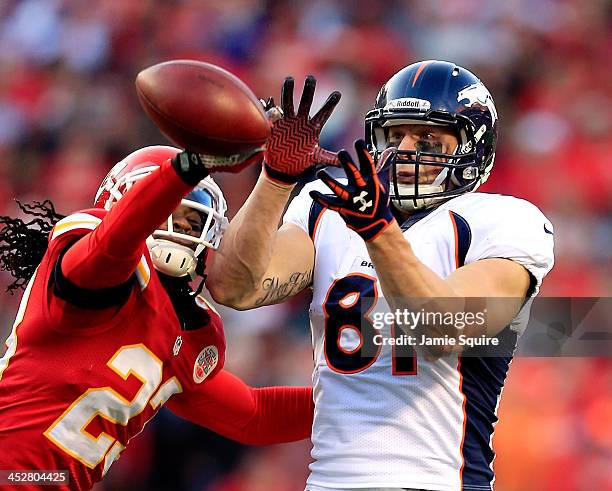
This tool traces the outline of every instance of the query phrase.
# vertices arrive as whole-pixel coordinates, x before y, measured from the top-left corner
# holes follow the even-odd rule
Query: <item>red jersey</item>
[[[305,387],[274,387],[252,388],[224,370],[225,342],[220,318],[202,298],[193,299],[184,279],[163,277],[154,270],[145,240],[180,203],[183,196],[192,189],[177,174],[168,160],[156,170],[136,183],[108,212],[97,209],[76,213],[58,222],[50,234],[48,249],[26,289],[0,365],[0,470],[43,471],[68,470],[71,489],[88,489],[107,472],[131,438],[138,434],[165,402],[175,414],[237,441],[249,444],[271,444],[298,440],[310,436],[313,409],[312,390]]]
[[[90,210],[72,215],[58,222],[52,232],[48,250],[24,294],[12,332],[8,338],[6,355],[0,360],[0,469],[49,470],[70,470],[71,488],[89,488],[105,474],[132,437],[137,435],[168,399],[178,393],[188,393],[215,376],[224,365],[225,341],[220,317],[202,300],[198,300],[203,313],[201,325],[182,330],[171,301],[152,266],[147,249],[143,246],[142,257],[135,273],[136,279],[128,299],[122,306],[97,310],[82,310],[65,302],[53,294],[54,282],[52,276],[59,255],[66,246],[98,225],[105,211]]]

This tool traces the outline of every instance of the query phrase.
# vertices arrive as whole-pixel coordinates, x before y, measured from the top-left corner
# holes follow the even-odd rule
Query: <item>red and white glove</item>
[[[311,119],[309,115],[315,91],[316,79],[312,76],[308,76],[305,81],[304,87],[297,113],[294,110],[293,97],[294,81],[292,77],[287,77],[284,81],[281,92],[281,111],[275,108],[273,100],[269,99],[265,107],[267,111],[275,110],[277,116],[282,113],[279,119],[270,118],[272,122],[271,135],[268,140],[264,156],[264,169],[267,176],[271,179],[286,185],[296,183],[309,168],[316,164],[339,165],[336,154],[320,147],[318,143],[321,130],[340,100],[341,94],[335,91],[331,94],[318,112]]]

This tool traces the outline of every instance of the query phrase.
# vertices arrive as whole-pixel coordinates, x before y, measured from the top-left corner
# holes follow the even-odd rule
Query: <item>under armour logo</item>
[[[362,191],[359,196],[355,196],[353,199],[353,203],[360,203],[359,212],[363,212],[372,206],[373,202],[371,201],[366,201],[368,194],[366,191]]]

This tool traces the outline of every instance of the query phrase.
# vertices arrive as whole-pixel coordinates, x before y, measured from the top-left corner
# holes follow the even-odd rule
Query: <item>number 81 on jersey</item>
[[[374,326],[368,315],[374,308],[378,299],[377,278],[359,273],[354,273],[342,278],[336,279],[329,288],[323,306],[323,312],[325,319],[325,346],[324,350],[327,363],[330,368],[338,373],[352,374],[364,371],[376,361],[381,351],[381,345],[374,342],[374,337],[381,333]],[[412,346],[402,345],[392,345],[392,375],[417,375],[417,365],[416,354]],[[355,347],[348,348],[342,344],[343,330],[351,330],[359,336],[359,341]],[[391,336],[396,337],[396,325],[391,325]]]

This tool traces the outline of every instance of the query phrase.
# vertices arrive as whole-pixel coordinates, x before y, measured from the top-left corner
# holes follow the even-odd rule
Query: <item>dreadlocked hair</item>
[[[49,199],[42,202],[35,201],[31,204],[24,204],[16,200],[19,207],[23,213],[34,218],[27,222],[19,218],[14,218],[6,216],[0,216],[0,269],[11,273],[15,280],[7,287],[6,291],[12,294],[19,289],[25,289],[26,285],[40,263],[48,247],[48,234],[56,223],[65,216],[56,212],[53,204]]]

